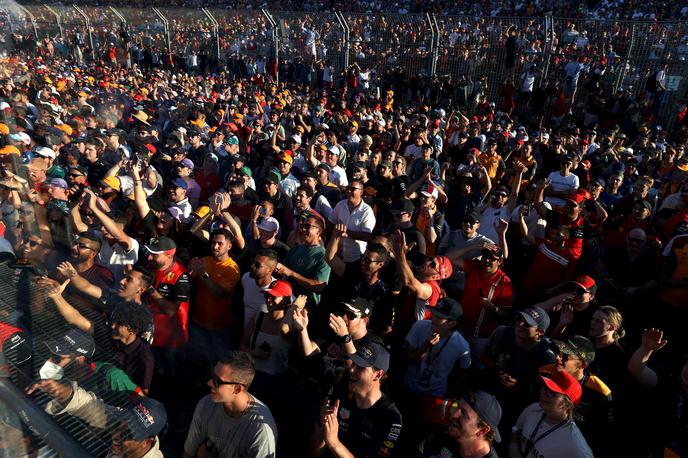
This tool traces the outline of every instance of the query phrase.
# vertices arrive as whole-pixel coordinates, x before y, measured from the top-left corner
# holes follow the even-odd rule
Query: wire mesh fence
[[[56,53],[73,54],[75,42],[84,59],[109,60],[124,65],[151,61],[151,65],[180,65],[187,68],[198,65],[229,69],[246,75],[263,74],[313,86],[331,85],[355,73],[377,81],[369,87],[384,86],[384,82],[403,82],[399,100],[429,101],[431,95],[418,89],[433,86],[442,88],[433,100],[475,107],[484,97],[508,109],[512,99],[518,102],[520,93],[530,87],[574,93],[580,102],[601,89],[610,93],[627,91],[643,100],[648,79],[666,63],[668,87],[661,104],[661,117],[669,117],[675,102],[685,96],[687,89],[688,28],[683,22],[624,21],[543,17],[499,17],[420,14],[368,14],[329,12],[306,12],[226,9],[219,7],[193,9],[132,7],[128,8],[29,5],[15,6],[0,9],[0,24],[5,32],[4,45],[10,49],[37,52],[50,41]],[[575,111],[581,108],[573,98],[570,108]]]

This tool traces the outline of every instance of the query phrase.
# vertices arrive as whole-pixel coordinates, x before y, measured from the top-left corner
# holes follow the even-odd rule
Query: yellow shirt
[[[213,297],[209,290],[205,286],[202,279],[198,279],[196,284],[197,288],[195,296],[195,311],[193,317],[194,322],[208,330],[217,330],[224,329],[230,326],[234,320],[230,310],[231,299],[234,288],[240,280],[240,272],[238,266],[231,257],[224,261],[218,262],[211,256],[205,257],[205,271],[210,275],[210,279],[218,286],[227,292],[218,299]]]

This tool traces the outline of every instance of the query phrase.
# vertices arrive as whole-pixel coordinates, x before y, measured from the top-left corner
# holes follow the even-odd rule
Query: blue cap
[[[359,346],[358,347],[356,353],[348,356],[352,362],[358,366],[363,367],[374,367],[386,372],[389,370],[390,360],[390,355],[386,348],[380,344],[375,342],[368,342]]]
[[[172,180],[172,184],[176,187],[181,188],[185,190],[188,190],[188,184],[181,178],[175,178],[177,179]]]

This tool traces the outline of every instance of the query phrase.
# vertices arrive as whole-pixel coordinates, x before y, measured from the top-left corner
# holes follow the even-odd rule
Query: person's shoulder
[[[380,416],[383,416],[389,422],[401,424],[402,418],[401,414],[395,403],[393,399],[387,395],[383,393],[382,397],[376,402],[374,406]]]
[[[260,400],[254,397],[254,402],[251,411],[256,420],[254,423],[257,422],[266,425],[274,426],[275,422],[274,418],[270,409],[267,405]]]

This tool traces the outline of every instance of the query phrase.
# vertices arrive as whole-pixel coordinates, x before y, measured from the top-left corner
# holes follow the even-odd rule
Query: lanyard
[[[427,362],[427,367],[429,370],[434,360],[438,358],[445,347],[451,338],[453,336],[451,335],[447,337],[447,338],[440,347],[438,351],[433,355],[432,350],[429,351]]]
[[[566,424],[569,420],[563,420],[546,431],[542,434],[536,438],[535,437],[542,423],[545,418],[544,412],[531,434],[528,440],[525,451],[522,455],[524,458],[528,456],[535,444],[555,431]]]
[[[473,337],[479,337],[480,330],[482,326],[485,317],[486,311],[486,307],[481,307],[480,313],[476,325],[474,332]],[[492,284],[487,296],[488,297],[484,298],[491,302],[495,291],[502,281],[505,275],[500,275],[496,282]],[[479,295],[481,300],[483,297],[482,288]]]

